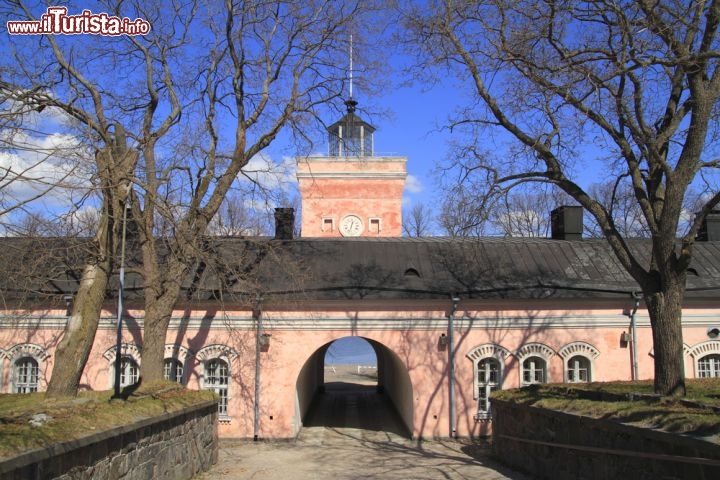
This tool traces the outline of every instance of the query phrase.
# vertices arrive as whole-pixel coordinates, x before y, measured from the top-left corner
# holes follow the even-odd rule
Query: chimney
[[[720,241],[720,210],[712,210],[707,215],[703,221],[700,228],[696,239],[699,241]]]
[[[583,223],[583,209],[579,206],[559,206],[551,212],[551,239],[572,240],[578,240],[582,239]]]
[[[293,240],[294,222],[295,220],[293,208],[275,208],[275,239],[282,240]]]

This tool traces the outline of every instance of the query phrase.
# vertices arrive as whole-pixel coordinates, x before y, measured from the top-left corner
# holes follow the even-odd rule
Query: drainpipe
[[[261,346],[261,336],[263,331],[262,320],[262,295],[257,295],[256,306],[253,310],[252,314],[256,324],[256,338],[255,361],[254,403],[254,433],[253,440],[256,441],[259,439],[260,425],[260,396],[261,364],[260,360]]]
[[[457,434],[456,414],[455,391],[455,363],[454,326],[454,319],[460,299],[458,296],[452,295],[452,306],[448,316],[448,330],[447,334],[448,340],[448,358],[449,364],[448,373],[450,416],[450,438],[456,438]]]
[[[631,343],[632,365],[632,380],[634,381],[638,380],[638,366],[636,337],[636,320],[635,316],[639,306],[642,295],[637,292],[633,292],[632,297],[634,301],[634,306],[630,316],[631,323],[630,327],[631,331]]]

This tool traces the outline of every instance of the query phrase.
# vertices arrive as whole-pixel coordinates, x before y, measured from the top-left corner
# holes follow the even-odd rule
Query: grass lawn
[[[687,396],[682,398],[654,396],[652,381],[576,384],[544,384],[512,390],[505,390],[494,392],[492,397],[518,403],[593,417],[613,420],[642,427],[655,428],[670,432],[706,437],[710,441],[720,442],[720,378],[686,380]]]
[[[24,451],[44,447],[51,444],[78,438],[114,427],[129,424],[135,421],[180,410],[188,406],[214,399],[214,393],[207,391],[191,391],[173,382],[159,382],[151,385],[144,385],[128,396],[126,400],[111,400],[113,391],[82,392],[75,398],[59,400],[45,399],[44,393],[22,394],[0,394],[0,458],[9,457]],[[38,414],[46,414],[49,418],[39,426],[33,426],[30,422]]]

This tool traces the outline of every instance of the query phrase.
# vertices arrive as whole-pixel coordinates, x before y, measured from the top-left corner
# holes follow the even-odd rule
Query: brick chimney
[[[583,223],[583,209],[579,206],[561,206],[551,211],[551,238],[565,240],[578,240],[582,239]]]
[[[713,210],[708,213],[701,226],[696,239],[699,241],[720,241],[720,210]]]
[[[275,208],[275,239],[282,240],[292,240],[293,238],[294,225],[295,217],[293,208]]]

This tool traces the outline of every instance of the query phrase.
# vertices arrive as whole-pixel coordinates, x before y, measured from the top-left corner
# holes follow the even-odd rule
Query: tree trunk
[[[99,264],[87,264],[82,275],[79,288],[74,300],[73,312],[66,326],[64,334],[56,350],[55,357],[55,362],[46,394],[47,398],[71,397],[77,394],[81,376],[93,345],[108,282],[110,265],[110,261],[108,257]]]
[[[172,314],[173,306],[175,302],[177,295],[167,295],[162,298],[154,302],[146,303],[146,311],[145,316],[142,355],[142,361],[140,373],[143,382],[150,382],[164,379],[164,355],[167,331]]]
[[[665,282],[661,291],[645,294],[645,299],[650,318],[652,328],[654,352],[654,388],[656,393],[663,395],[684,396],[686,392],[685,383],[683,346],[682,325],[682,303],[685,287],[679,278],[675,278],[670,282]]]
[[[179,297],[183,280],[187,274],[187,270],[182,262],[176,259],[170,258],[167,263],[156,270],[162,274],[149,276],[155,284],[145,285],[145,316],[143,337],[142,360],[140,368],[140,375],[143,382],[150,382],[164,379],[164,354],[168,327],[172,316],[173,309]],[[154,294],[161,291],[159,295]]]

